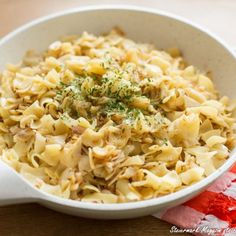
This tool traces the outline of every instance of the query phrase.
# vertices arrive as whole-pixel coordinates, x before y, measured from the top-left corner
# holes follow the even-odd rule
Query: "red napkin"
[[[188,232],[200,236],[204,235],[219,236],[236,236],[236,165],[234,165],[229,172],[225,173],[222,177],[217,180],[205,191],[198,196],[191,200],[181,205],[153,215],[161,219],[166,221],[174,225],[169,231],[174,233],[181,232]]]

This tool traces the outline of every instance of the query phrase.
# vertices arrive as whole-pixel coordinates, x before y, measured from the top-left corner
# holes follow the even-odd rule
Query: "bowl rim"
[[[207,177],[194,184],[176,192],[155,198],[133,202],[112,204],[104,203],[94,203],[71,200],[62,198],[49,194],[38,189],[33,186],[17,172],[18,177],[20,178],[35,191],[36,191],[38,196],[34,197],[35,201],[42,203],[49,202],[53,204],[87,210],[100,211],[119,211],[132,210],[151,207],[158,205],[164,205],[183,198],[194,192],[204,189],[224,173],[235,163],[236,157],[236,148],[230,154],[230,156],[224,164],[213,173]],[[45,16],[36,19],[19,27],[5,36],[0,41],[0,47],[6,43],[17,35],[41,23],[49,21],[53,19],[80,12],[85,12],[107,10],[115,10],[134,11],[142,13],[152,14],[170,18],[174,20],[188,25],[205,34],[210,37],[223,47],[232,57],[236,58],[236,53],[230,48],[226,42],[207,29],[183,17],[164,11],[135,5],[119,4],[101,4],[97,5],[94,5],[79,7],[58,12]]]

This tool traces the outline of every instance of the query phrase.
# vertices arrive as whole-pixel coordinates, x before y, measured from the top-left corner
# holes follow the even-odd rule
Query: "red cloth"
[[[178,229],[177,230],[181,229],[199,236],[201,235],[224,236],[236,236],[236,164],[234,167],[228,172],[221,177],[217,180],[205,191],[198,196],[185,203],[181,205],[167,210],[159,213],[154,216],[164,220],[179,227],[172,230]]]

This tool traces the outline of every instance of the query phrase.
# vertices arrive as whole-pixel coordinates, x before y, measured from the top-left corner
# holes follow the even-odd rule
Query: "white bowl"
[[[190,64],[195,65],[202,70],[212,72],[214,78],[214,82],[221,93],[233,97],[236,87],[236,61],[233,53],[227,45],[221,40],[204,29],[191,23],[185,19],[163,12],[131,6],[122,6],[95,6],[71,10],[56,14],[36,20],[18,29],[4,38],[0,42],[0,69],[3,69],[7,62],[18,62],[22,57],[27,49],[43,50],[52,42],[64,35],[72,34],[76,34],[86,31],[97,34],[107,32],[114,26],[118,26],[122,28],[128,36],[136,41],[154,43],[158,48],[179,47],[182,51],[184,56]],[[87,203],[63,199],[42,192],[34,188],[30,185],[18,174],[2,162],[0,162],[0,205],[28,202],[37,202],[50,208],[66,213],[85,217],[113,219],[137,217],[154,213],[162,209],[180,204],[190,199],[198,194],[230,168],[235,161],[235,151],[233,151],[226,163],[211,175],[199,182],[178,192],[150,200],[129,203],[113,204],[103,204]]]

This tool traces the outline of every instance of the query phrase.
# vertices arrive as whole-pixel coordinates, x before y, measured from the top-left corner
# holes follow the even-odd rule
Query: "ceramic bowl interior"
[[[211,71],[214,82],[221,93],[233,97],[235,93],[236,83],[236,61],[234,55],[226,44],[206,30],[199,27],[182,18],[165,13],[148,9],[126,6],[101,6],[76,9],[52,15],[32,22],[27,25],[20,28],[4,38],[0,42],[0,70],[2,70],[7,62],[19,62],[27,49],[34,49],[40,51],[46,49],[49,44],[56,40],[61,36],[71,34],[79,34],[85,31],[96,34],[107,32],[115,26],[119,27],[125,32],[127,37],[129,37],[137,42],[152,43],[159,49],[165,49],[171,47],[176,47],[180,48],[186,60],[203,71]],[[98,204],[77,202],[70,200],[66,200],[42,193],[32,188],[27,185],[29,189],[26,195],[21,194],[21,198],[30,199],[33,201],[37,201],[51,208],[71,214],[96,218],[122,218],[135,217],[150,214],[167,207],[173,206],[183,202],[193,197],[204,189],[226,171],[234,163],[235,155],[232,154],[227,162],[213,174],[196,184],[178,192],[154,199],[132,203],[116,204]],[[30,191],[34,192],[28,197]]]

